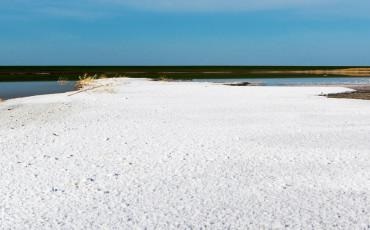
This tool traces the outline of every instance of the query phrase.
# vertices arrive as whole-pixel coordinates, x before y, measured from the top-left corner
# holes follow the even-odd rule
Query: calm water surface
[[[253,78],[231,79],[195,79],[192,81],[199,82],[227,83],[248,82],[250,83],[268,86],[304,86],[309,85],[307,86],[328,85],[366,85],[370,84],[370,76],[368,77],[344,77],[336,78],[328,77],[306,78]]]
[[[31,96],[47,94],[62,93],[75,90],[75,81],[67,81],[62,83],[55,81],[36,81],[34,82],[0,82],[0,98],[4,100],[14,98]]]
[[[301,86],[334,85],[370,85],[370,76],[368,77],[348,77],[334,78],[328,77],[306,78],[248,78],[232,79],[228,78],[222,79],[194,79],[193,82],[203,82],[226,83],[246,82],[268,86]],[[75,90],[75,81],[68,81],[63,84],[56,81],[38,81],[34,82],[0,82],[0,99],[7,99],[30,96],[46,94],[62,93]]]

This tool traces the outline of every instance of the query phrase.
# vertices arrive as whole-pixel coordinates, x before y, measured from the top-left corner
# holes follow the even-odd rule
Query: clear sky
[[[37,0],[0,0],[0,65],[370,65],[370,1],[365,0],[211,0]]]

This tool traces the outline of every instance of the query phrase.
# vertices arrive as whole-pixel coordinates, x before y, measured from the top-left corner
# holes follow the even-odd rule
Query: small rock
[[[226,84],[224,85],[231,86],[248,86],[252,83],[246,82],[239,82],[235,83]]]

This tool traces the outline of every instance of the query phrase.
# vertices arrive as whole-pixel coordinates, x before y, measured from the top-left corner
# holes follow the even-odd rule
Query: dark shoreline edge
[[[329,98],[344,99],[355,99],[366,100],[370,100],[370,85],[365,85],[361,86],[349,86],[347,87],[356,91],[350,92],[346,92],[340,93],[330,94],[324,95]]]

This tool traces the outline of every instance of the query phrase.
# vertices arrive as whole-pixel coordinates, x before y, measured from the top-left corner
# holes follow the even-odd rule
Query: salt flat
[[[69,93],[31,97],[0,102],[0,219],[1,229],[244,229],[269,228],[308,229],[343,229],[368,228],[370,224],[370,101],[338,99],[317,96],[322,93],[342,92],[349,89],[336,87],[235,87],[204,83],[180,82],[155,82],[143,79],[107,79],[96,82],[107,86],[73,95]]]

